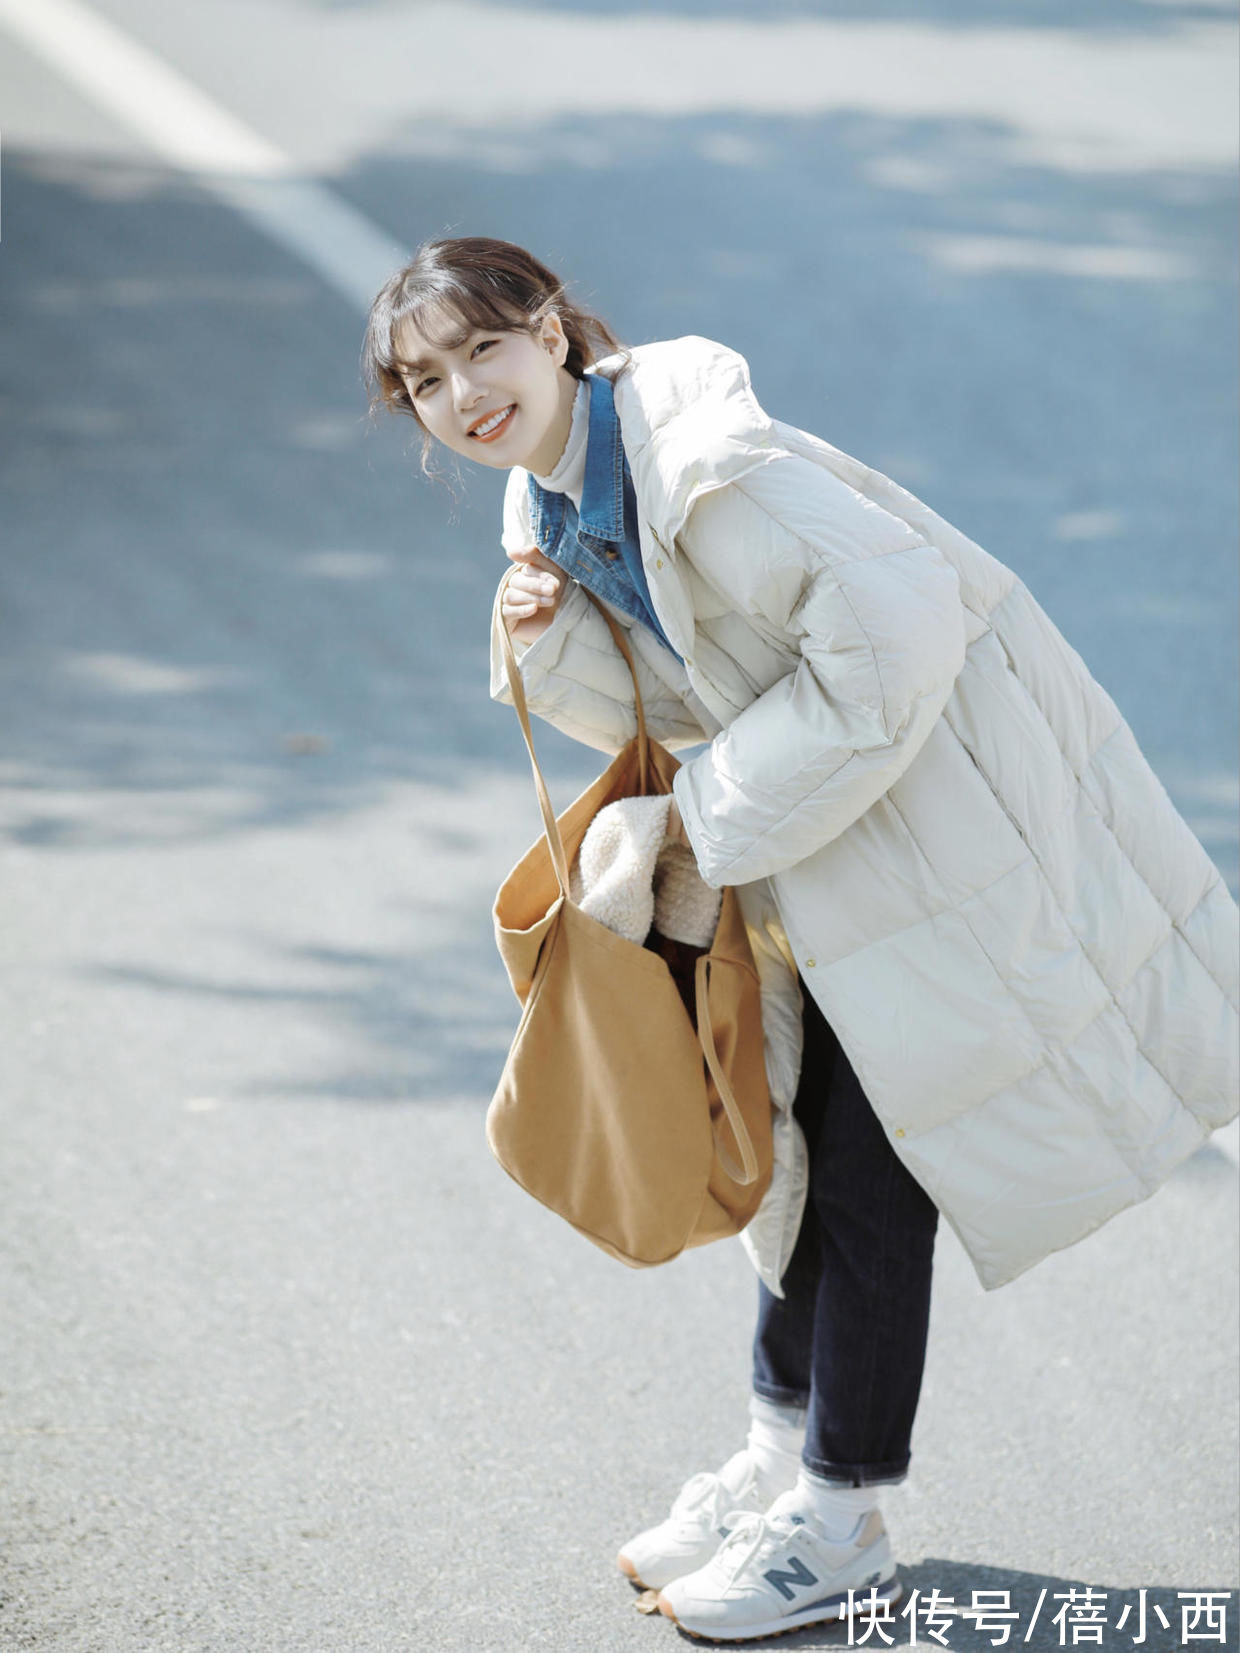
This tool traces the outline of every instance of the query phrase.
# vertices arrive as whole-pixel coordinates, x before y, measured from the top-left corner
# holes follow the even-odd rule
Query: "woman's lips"
[[[516,410],[516,404],[511,404],[504,412],[498,423],[489,429],[482,429],[478,427],[486,427],[490,421],[496,418],[496,413],[489,414],[467,433],[472,439],[482,442],[491,442],[501,437],[509,428]]]

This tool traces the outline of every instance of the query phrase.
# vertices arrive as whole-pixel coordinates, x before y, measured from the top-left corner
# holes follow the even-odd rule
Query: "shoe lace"
[[[716,1554],[713,1565],[718,1566],[726,1561],[731,1567],[731,1577],[735,1578],[749,1563],[763,1542],[770,1534],[770,1525],[762,1513],[744,1512],[737,1515],[726,1538],[722,1542]]]
[[[691,1477],[682,1488],[672,1507],[672,1516],[680,1520],[705,1519],[712,1525],[718,1525],[734,1497],[719,1476],[712,1472],[699,1472]]]
[[[717,1550],[713,1565],[730,1567],[730,1580],[734,1581],[750,1564],[764,1546],[775,1547],[783,1545],[799,1530],[805,1530],[801,1517],[787,1508],[789,1494],[785,1494],[763,1512],[736,1512],[729,1520],[730,1531]]]

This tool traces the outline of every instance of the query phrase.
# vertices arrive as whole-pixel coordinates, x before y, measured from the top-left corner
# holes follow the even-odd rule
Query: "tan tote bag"
[[[710,951],[635,945],[584,913],[569,898],[569,870],[595,813],[617,798],[670,792],[678,761],[648,735],[632,657],[622,631],[597,603],[634,677],[637,734],[597,780],[557,820],[537,761],[523,684],[496,596],[496,617],[511,694],[527,745],[545,831],[504,880],[493,914],[499,951],[524,1011],[486,1119],[489,1144],[500,1164],[523,1188],[609,1254],[636,1268],[665,1262],[690,1247],[740,1232],[753,1216],[771,1180],[771,1106],[765,1070],[758,977],[735,891],[725,887],[717,930]]]

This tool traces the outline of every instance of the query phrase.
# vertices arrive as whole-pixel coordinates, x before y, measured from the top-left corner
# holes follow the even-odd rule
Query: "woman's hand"
[[[528,646],[547,629],[553,620],[565,586],[565,575],[534,547],[520,551],[507,553],[511,560],[518,565],[507,581],[501,601],[501,616],[510,636]]]

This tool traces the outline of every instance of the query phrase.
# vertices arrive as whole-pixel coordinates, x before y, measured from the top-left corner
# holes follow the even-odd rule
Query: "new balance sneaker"
[[[765,1514],[740,1516],[706,1565],[662,1588],[658,1608],[690,1635],[723,1642],[737,1642],[783,1634],[803,1627],[847,1617],[851,1603],[853,1610],[874,1612],[880,1604],[896,1602],[902,1593],[884,1524],[877,1510],[864,1515],[848,1538],[835,1542],[820,1536],[798,1511],[796,1493],[779,1497]]]
[[[666,1521],[642,1532],[625,1544],[617,1558],[618,1567],[638,1586],[659,1590],[674,1580],[705,1566],[731,1530],[730,1515],[759,1514],[770,1502],[770,1490],[761,1485],[756,1466],[745,1449],[740,1450],[716,1473],[705,1472],[693,1475],[683,1486]]]

